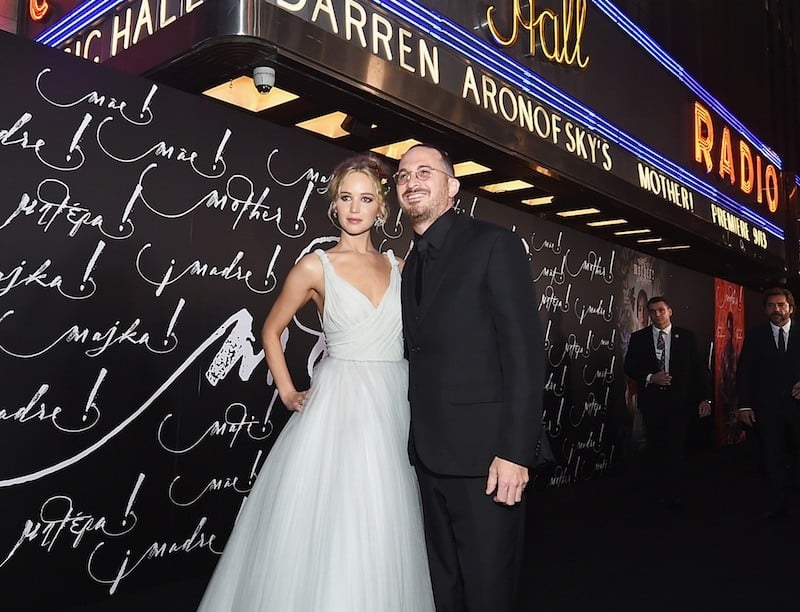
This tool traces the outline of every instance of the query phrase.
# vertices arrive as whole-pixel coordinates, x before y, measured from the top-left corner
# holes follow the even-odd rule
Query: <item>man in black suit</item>
[[[411,408],[409,454],[418,474],[424,512],[426,538],[435,601],[438,612],[476,611],[499,612],[512,610],[521,563],[525,514],[523,497],[541,428],[544,373],[543,338],[538,318],[535,292],[528,259],[519,237],[504,229],[455,212],[453,200],[460,187],[448,155],[434,146],[415,145],[402,156],[396,176],[399,203],[415,230],[415,245],[404,267],[402,288],[403,322],[409,360],[409,397]]]
[[[624,366],[625,373],[638,384],[638,405],[644,421],[648,453],[655,463],[664,502],[672,509],[680,508],[680,481],[686,435],[695,406],[701,418],[711,413],[711,403],[705,399],[706,387],[706,376],[696,348],[694,335],[689,330],[671,325],[672,310],[667,299],[661,296],[654,296],[648,300],[647,307],[651,325],[631,335]]]
[[[795,467],[800,453],[800,388],[800,329],[793,324],[792,316],[795,306],[793,295],[789,290],[775,286],[764,293],[764,305],[769,322],[747,331],[737,365],[737,390],[739,401],[738,417],[746,426],[756,425],[759,433],[767,478],[770,486],[769,508],[765,516],[769,518],[785,517],[788,513],[789,480],[787,476],[787,465],[790,459],[790,438],[794,443]]]

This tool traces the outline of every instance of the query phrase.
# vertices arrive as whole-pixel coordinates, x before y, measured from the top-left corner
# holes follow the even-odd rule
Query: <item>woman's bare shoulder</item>
[[[323,266],[320,257],[314,253],[308,253],[298,260],[293,267],[290,273],[291,274],[313,281],[320,279],[323,275]]]

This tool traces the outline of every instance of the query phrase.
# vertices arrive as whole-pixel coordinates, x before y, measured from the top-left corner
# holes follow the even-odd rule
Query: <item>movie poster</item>
[[[720,446],[740,443],[744,440],[746,432],[736,418],[737,401],[735,383],[737,360],[743,343],[745,319],[744,290],[742,286],[720,279],[715,279],[715,335],[714,368],[715,402],[713,408],[716,444]]]
[[[647,302],[651,297],[663,294],[662,282],[663,274],[661,268],[664,263],[652,257],[626,249],[620,249],[621,285],[620,306],[618,312],[618,323],[622,353],[626,354],[631,334],[649,325]],[[636,454],[643,449],[646,439],[641,415],[637,406],[637,384],[626,376],[625,393],[625,421],[624,433],[629,453]]]

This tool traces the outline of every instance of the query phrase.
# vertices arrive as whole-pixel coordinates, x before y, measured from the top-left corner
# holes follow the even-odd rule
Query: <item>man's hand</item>
[[[799,381],[793,385],[791,393],[793,398],[796,399],[800,399],[800,381]]]
[[[756,420],[754,413],[752,409],[743,409],[737,411],[737,419],[741,422],[749,426],[753,426]]]
[[[704,401],[700,402],[698,409],[699,414],[700,418],[708,417],[711,413],[711,403],[705,399]]]
[[[659,386],[667,386],[671,384],[671,376],[668,372],[664,371],[661,371],[650,374],[650,384],[655,384]]]
[[[529,480],[528,468],[496,456],[490,465],[485,494],[490,495],[494,493],[493,500],[498,503],[512,506],[521,501],[523,492]]]

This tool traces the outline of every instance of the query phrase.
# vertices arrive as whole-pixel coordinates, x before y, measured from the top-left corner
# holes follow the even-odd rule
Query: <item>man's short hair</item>
[[[663,296],[653,296],[648,300],[647,304],[648,308],[652,305],[659,302],[663,302],[669,308],[671,308],[671,304],[667,298]]]
[[[764,305],[766,305],[767,300],[771,297],[776,296],[780,296],[784,297],[792,309],[796,308],[795,307],[795,301],[793,295],[791,291],[785,288],[781,287],[773,287],[764,291]]]
[[[451,176],[455,176],[455,172],[452,160],[448,152],[442,148],[434,144],[423,142],[421,143],[416,143],[407,149],[406,153],[416,148],[426,148],[434,150],[439,153],[442,159],[445,169]]]

